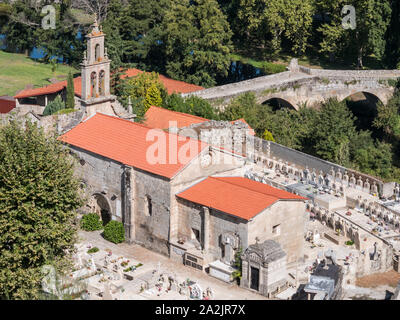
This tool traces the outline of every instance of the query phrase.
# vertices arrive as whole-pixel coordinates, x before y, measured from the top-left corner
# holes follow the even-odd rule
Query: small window
[[[145,199],[145,215],[148,216],[152,216],[153,213],[152,208],[152,200],[150,196],[146,196]]]
[[[274,227],[273,225],[272,231],[273,235],[280,235],[280,225],[275,225]]]

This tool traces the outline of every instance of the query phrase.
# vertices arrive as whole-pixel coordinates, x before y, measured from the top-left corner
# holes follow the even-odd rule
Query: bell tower
[[[110,94],[110,65],[111,61],[108,57],[107,50],[104,43],[105,35],[99,26],[96,18],[91,32],[86,35],[87,43],[87,49],[84,53],[84,57],[81,66],[81,75],[82,79],[81,94],[82,107],[86,108],[87,113],[92,114],[98,111],[106,113],[109,113],[107,109],[111,107],[111,103],[115,101],[115,97]]]

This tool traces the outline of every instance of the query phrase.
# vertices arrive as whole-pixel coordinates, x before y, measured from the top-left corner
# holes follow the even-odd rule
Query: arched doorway
[[[112,214],[110,206],[107,199],[101,194],[95,193],[97,194],[93,194],[91,198],[89,203],[89,207],[90,207],[92,212],[98,214],[104,225],[111,221],[111,216]]]
[[[273,112],[274,111],[284,108],[295,110],[297,109],[288,101],[284,99],[276,97],[273,98],[271,98],[263,102],[262,104],[271,106],[273,108]]]

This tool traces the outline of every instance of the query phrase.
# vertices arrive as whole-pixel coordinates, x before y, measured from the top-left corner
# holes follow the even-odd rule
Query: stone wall
[[[243,248],[248,248],[248,232],[247,221],[235,216],[231,215],[212,209],[210,209],[210,216],[209,249],[207,253],[210,260],[222,259],[224,255],[221,239],[222,235],[227,233],[236,234],[239,238],[239,246]],[[191,228],[194,228],[200,231],[201,246],[204,247],[204,211],[202,206],[182,199],[178,198],[179,218],[179,237],[189,240],[192,238],[192,233]]]
[[[303,256],[303,246],[305,218],[304,219],[305,205],[304,201],[279,201],[274,204],[255,217],[249,222],[248,237],[248,243],[251,244],[256,243],[256,238],[257,236],[260,242],[267,240],[273,240],[281,244],[282,248],[287,253],[287,263],[289,264],[294,263]],[[279,234],[273,234],[273,226],[279,226]]]
[[[100,195],[105,198],[110,207],[112,219],[122,221],[123,217],[122,202],[123,197],[122,192],[122,181],[124,170],[124,166],[120,163],[93,153],[80,149],[76,147],[70,146],[71,151],[74,155],[78,162],[76,166],[75,173],[81,180],[84,186],[85,195],[88,202],[82,209],[87,213],[91,211],[90,204],[90,200],[95,194]]]
[[[170,183],[168,179],[137,169],[134,170],[135,191],[134,198],[135,206],[134,219],[135,237],[134,241],[152,250],[168,256],[169,254],[169,239],[170,217],[170,202],[171,196]],[[149,197],[151,199],[152,215],[149,214]]]

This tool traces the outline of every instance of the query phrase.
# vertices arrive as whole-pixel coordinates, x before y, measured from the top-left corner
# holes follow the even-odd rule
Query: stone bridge
[[[267,103],[273,100],[278,101],[279,105],[291,107],[297,110],[302,105],[312,106],[322,102],[329,98],[334,97],[341,101],[357,93],[363,93],[367,100],[370,96],[375,102],[379,100],[385,104],[393,94],[395,88],[393,80],[400,78],[400,70],[336,70],[314,69],[298,66],[296,61],[292,60],[288,71],[272,75],[260,77],[253,79],[197,91],[186,95],[194,95],[210,101],[214,104],[219,105],[223,107],[227,105],[231,99],[246,92],[255,92],[258,103]]]

